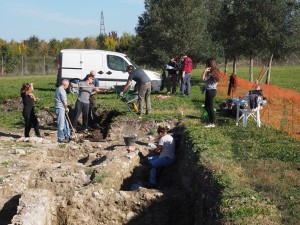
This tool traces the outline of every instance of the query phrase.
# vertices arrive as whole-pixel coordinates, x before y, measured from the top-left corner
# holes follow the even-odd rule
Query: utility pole
[[[101,15],[100,26],[100,34],[101,34],[105,35],[105,31],[104,18],[103,11],[101,11]]]

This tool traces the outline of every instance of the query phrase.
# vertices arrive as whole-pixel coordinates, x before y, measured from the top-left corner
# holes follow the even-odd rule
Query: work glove
[[[69,113],[69,108],[66,108],[65,111],[67,113]]]
[[[123,97],[124,93],[123,95],[123,92],[120,92],[119,97]]]

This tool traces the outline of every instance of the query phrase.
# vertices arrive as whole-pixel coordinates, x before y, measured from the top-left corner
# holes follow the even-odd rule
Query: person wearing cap
[[[167,87],[167,94],[170,94],[171,92],[171,86],[172,88],[172,94],[175,94],[176,92],[177,79],[177,75],[178,67],[179,67],[176,61],[175,62],[175,57],[171,55],[170,58],[170,60],[166,66],[167,72],[168,70]]]
[[[185,93],[188,97],[190,94],[190,81],[192,73],[192,65],[193,67],[192,59],[189,57],[188,57],[186,53],[181,53],[180,58],[181,56],[182,62],[182,75],[181,92],[181,96],[184,96]]]
[[[127,89],[133,80],[135,81],[138,89],[138,114],[142,114],[143,113],[144,103],[146,103],[146,114],[151,114],[151,101],[150,97],[151,89],[151,81],[150,79],[145,72],[141,69],[135,69],[132,65],[128,65],[130,66],[127,66],[127,71],[129,74],[128,80],[120,94],[121,97],[123,94]]]

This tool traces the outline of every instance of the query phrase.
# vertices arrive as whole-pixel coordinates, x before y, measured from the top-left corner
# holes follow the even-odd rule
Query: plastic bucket
[[[136,140],[136,139],[135,135],[134,137],[123,137],[124,139],[124,143],[125,141],[126,146],[133,146]]]

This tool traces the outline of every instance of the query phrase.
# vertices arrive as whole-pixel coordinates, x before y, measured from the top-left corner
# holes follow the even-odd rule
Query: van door
[[[129,62],[124,58],[120,56],[111,54],[107,54],[106,60],[107,66],[107,70],[105,75],[106,85],[108,87],[114,87],[114,85],[125,85],[127,81],[128,78],[127,67],[129,64]]]
[[[74,78],[74,77],[78,78],[82,78],[82,65],[81,52],[63,52],[62,50],[61,56],[62,54],[61,70],[61,74],[62,78]]]
[[[99,81],[100,88],[101,87],[106,87],[105,76],[105,71],[103,67],[103,53],[102,53],[98,51],[92,52],[94,51],[88,51],[83,53],[83,70],[84,76],[90,73],[91,70],[95,70],[97,73],[96,77]]]

